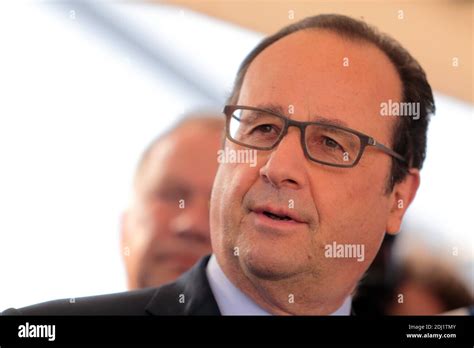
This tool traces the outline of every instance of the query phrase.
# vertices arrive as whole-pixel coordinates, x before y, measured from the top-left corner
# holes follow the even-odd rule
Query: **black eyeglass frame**
[[[287,133],[289,127],[293,126],[300,129],[300,140],[305,156],[311,160],[318,163],[331,166],[345,168],[351,168],[356,166],[360,160],[367,146],[372,146],[401,161],[406,164],[407,162],[405,158],[391,149],[375,140],[374,138],[365,134],[352,129],[341,126],[332,125],[321,122],[303,122],[290,119],[285,116],[270,110],[258,108],[250,106],[236,105],[225,105],[223,112],[226,117],[226,137],[232,142],[248,148],[267,151],[275,148]],[[351,164],[336,164],[314,159],[309,153],[306,146],[305,135],[306,127],[309,125],[314,125],[346,131],[357,136],[360,140],[360,149],[355,161]],[[234,111],[239,109],[255,111],[259,111],[267,113],[282,119],[284,123],[284,127],[275,143],[269,147],[262,147],[249,145],[238,141],[231,137],[229,124]]]

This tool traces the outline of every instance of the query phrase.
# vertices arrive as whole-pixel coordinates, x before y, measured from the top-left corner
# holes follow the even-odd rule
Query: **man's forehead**
[[[293,61],[299,61],[300,63],[336,65],[339,66],[340,61],[334,59],[346,57],[360,60],[369,64],[378,59],[380,63],[388,64],[393,66],[386,54],[374,44],[364,39],[340,34],[332,30],[326,29],[307,29],[294,32],[281,38],[267,47],[257,55],[253,62],[255,62],[267,56],[271,57],[274,61],[278,57],[284,60],[291,57]]]
[[[138,174],[141,180],[149,179],[150,180],[156,180],[157,175],[177,175],[181,173],[187,177],[189,170],[198,167],[203,167],[205,163],[211,162],[215,160],[217,151],[220,145],[221,131],[219,128],[202,125],[189,124],[179,128],[155,142],[144,160]],[[193,172],[194,176],[213,176],[204,169],[201,171]],[[195,152],[199,153],[199,156],[195,156]]]
[[[341,37],[339,34],[326,30],[303,30],[291,34],[277,41],[259,53],[249,67],[244,80],[244,86],[251,80],[261,81],[267,88],[276,89],[284,87],[292,90],[311,92],[315,90],[324,91],[328,94],[340,94],[365,97],[398,100],[401,95],[401,81],[395,67],[386,54],[374,45],[364,41]]]
[[[261,105],[276,105],[287,116],[289,107],[293,108],[294,114],[299,120],[316,121],[318,117],[338,120],[341,125],[382,136],[387,136],[387,132],[392,129],[394,120],[380,117],[380,104],[389,100],[400,101],[402,88],[401,81],[395,67],[386,55],[374,45],[341,37],[337,34],[324,30],[304,30],[289,35],[272,44],[260,53],[250,65],[244,79],[238,103],[254,106]]]
[[[173,163],[173,164],[189,162],[196,159],[188,157],[190,152],[199,150],[202,159],[211,156],[214,156],[220,144],[220,137],[222,130],[215,128],[199,125],[200,124],[194,125],[190,124],[179,128],[172,132],[155,144],[152,153],[153,158],[162,162]]]

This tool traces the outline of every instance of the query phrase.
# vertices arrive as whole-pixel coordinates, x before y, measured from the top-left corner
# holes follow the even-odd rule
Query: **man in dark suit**
[[[71,305],[66,299],[10,311],[5,314],[216,314],[231,315],[238,314],[349,315],[351,308],[351,295],[360,279],[374,258],[386,233],[396,234],[406,211],[415,196],[420,180],[419,173],[425,156],[426,132],[430,114],[435,111],[431,88],[421,67],[398,43],[359,21],[340,15],[321,15],[302,20],[265,39],[249,54],[240,67],[233,91],[224,110],[227,122],[225,148],[213,187],[210,210],[210,226],[213,255],[203,259],[190,271],[173,283],[154,289],[80,299]]]

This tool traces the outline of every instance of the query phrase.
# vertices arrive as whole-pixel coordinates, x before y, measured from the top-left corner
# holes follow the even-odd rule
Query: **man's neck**
[[[259,279],[258,284],[262,283],[261,286],[256,286],[241,272],[233,273],[225,270],[218,262],[214,254],[208,264],[207,273],[212,290],[215,296],[220,309],[223,315],[235,314],[240,315],[260,315],[264,314],[287,315],[349,315],[351,308],[351,300],[350,296],[344,297],[338,302],[329,303],[326,299],[319,301],[304,295],[305,293],[312,294],[312,289],[308,289],[300,286],[295,286],[295,282],[293,278],[289,285],[284,282],[277,282],[279,283],[264,281],[263,284]],[[294,289],[297,288],[299,293],[292,293],[285,290],[290,286]]]

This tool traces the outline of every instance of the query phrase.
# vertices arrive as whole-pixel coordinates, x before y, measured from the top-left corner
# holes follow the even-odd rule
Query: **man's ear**
[[[393,235],[398,233],[402,222],[403,217],[408,207],[414,199],[420,183],[420,174],[419,169],[411,168],[403,181],[395,184],[394,188],[390,195],[390,210],[386,228],[387,233]]]

